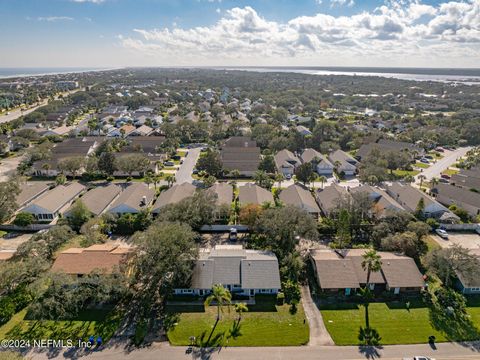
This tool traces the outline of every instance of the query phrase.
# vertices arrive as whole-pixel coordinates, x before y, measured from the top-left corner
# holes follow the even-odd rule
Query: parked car
[[[237,241],[238,236],[238,232],[236,228],[231,228],[229,234],[229,240],[233,242],[236,241]]]
[[[425,158],[421,158],[420,161],[421,162],[427,164],[429,164],[429,160]]]
[[[441,174],[441,178],[446,179],[451,179],[451,176],[447,174]]]
[[[175,165],[173,161],[164,161],[164,165],[167,166],[173,166]]]
[[[289,180],[292,178],[291,174],[286,174],[285,177],[288,181]]]
[[[440,229],[436,229],[436,233],[443,239],[448,240],[449,237],[447,232],[445,231],[447,230],[442,229],[438,228]]]
[[[180,160],[181,158],[181,156],[179,155],[173,155],[172,158],[174,160]]]
[[[443,148],[439,147],[435,149],[437,150],[435,151],[442,152],[442,154],[445,150]]]
[[[440,178],[438,181],[440,182],[438,183],[449,183],[449,180],[444,178]]]
[[[192,174],[198,174],[199,170],[195,168],[194,168],[192,172]]]
[[[424,158],[432,160],[433,158],[433,156],[431,155],[425,155]]]

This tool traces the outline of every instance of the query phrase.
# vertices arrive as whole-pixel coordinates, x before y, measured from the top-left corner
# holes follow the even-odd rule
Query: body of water
[[[225,67],[221,69],[266,72],[287,72],[300,73],[312,75],[332,75],[355,76],[373,76],[406,80],[419,81],[432,81],[450,83],[460,83],[468,85],[480,85],[480,69],[476,69],[420,68],[385,68],[363,67]]]
[[[32,76],[51,75],[58,74],[77,73],[95,71],[110,70],[107,68],[93,68],[71,67],[45,68],[37,67],[39,68],[0,68],[0,78],[4,78],[25,77]]]

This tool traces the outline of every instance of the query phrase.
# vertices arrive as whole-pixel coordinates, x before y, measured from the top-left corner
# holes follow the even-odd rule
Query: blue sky
[[[83,66],[87,67],[197,65],[277,65],[412,66],[475,67],[480,63],[480,0],[446,1],[389,0],[385,1],[361,0],[260,0],[254,1],[200,0],[0,0],[0,30],[2,37],[1,67]]]

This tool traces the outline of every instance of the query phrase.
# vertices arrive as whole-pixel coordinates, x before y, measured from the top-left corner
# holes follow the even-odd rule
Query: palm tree
[[[282,182],[284,179],[284,178],[283,174],[279,173],[276,173],[275,176],[275,182],[279,183],[278,184],[278,187],[280,190]]]
[[[322,185],[322,190],[324,187],[325,182],[327,182],[327,178],[325,176],[321,175],[322,176],[319,176],[318,180],[320,181]]]
[[[418,177],[420,181],[420,189],[422,188],[423,182],[425,179],[426,181],[426,176],[422,174],[418,176]]]
[[[373,272],[377,272],[381,270],[382,263],[381,258],[374,249],[372,249],[364,253],[363,258],[361,265],[364,271],[366,270],[367,272],[366,286],[370,289],[370,281],[371,273]]]
[[[240,177],[240,171],[236,169],[233,169],[230,173],[232,177],[232,178],[237,179]]]
[[[147,186],[149,189],[150,184],[154,183],[153,182],[153,179],[151,175],[148,173],[147,173],[144,178],[144,182]]]
[[[168,187],[171,187],[175,181],[175,176],[170,174],[166,176],[165,180],[167,181]]]
[[[430,189],[436,188],[434,187],[439,183],[439,179],[434,177],[430,180]]]
[[[248,307],[246,303],[236,303],[234,306],[235,310],[239,315],[238,319],[238,323],[240,323],[241,319],[242,313],[247,312],[249,311]]]
[[[220,319],[220,313],[222,309],[222,306],[231,304],[231,294],[229,290],[225,288],[220,284],[215,284],[217,285],[213,285],[211,294],[207,298],[205,301],[205,306],[209,306],[215,300],[217,307],[217,315],[216,324]]]

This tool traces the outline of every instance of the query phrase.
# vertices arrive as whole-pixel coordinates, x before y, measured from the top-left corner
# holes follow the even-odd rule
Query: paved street
[[[87,355],[89,359],[100,359],[111,360],[124,359],[147,360],[155,359],[170,360],[206,359],[219,360],[253,360],[258,359],[267,360],[271,359],[280,360],[290,360],[294,359],[309,360],[358,360],[369,359],[400,360],[404,357],[409,357],[422,355],[432,357],[438,360],[449,359],[453,360],[474,359],[480,359],[480,342],[463,344],[451,343],[441,343],[436,345],[434,349],[427,344],[413,345],[402,345],[379,347],[337,346],[272,347],[236,347],[212,349],[196,349],[190,354],[186,354],[186,347],[172,347],[165,343],[157,343],[151,346],[131,351],[127,350],[122,346],[87,353],[71,351],[62,352],[53,350],[49,352],[36,353],[32,352],[27,355],[34,359],[69,358],[75,359]]]
[[[183,163],[178,170],[175,176],[177,184],[181,184],[185,182],[191,183],[193,181],[192,174],[193,169],[195,166],[199,157],[201,150],[201,148],[188,149],[188,155],[184,158]]]
[[[435,178],[439,178],[442,172],[457,162],[457,160],[465,155],[472,147],[465,147],[463,148],[459,148],[453,151],[446,152],[444,157],[433,164],[427,169],[425,169],[419,174],[415,177],[417,182],[419,181],[419,177],[422,173],[422,175],[426,176],[426,181],[428,181],[435,177]]]

